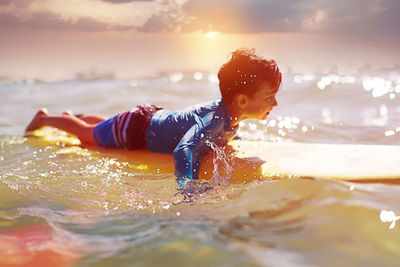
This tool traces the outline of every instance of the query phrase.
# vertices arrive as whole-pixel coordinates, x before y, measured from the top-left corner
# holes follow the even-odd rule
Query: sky
[[[79,73],[84,74],[96,73],[101,74],[112,73],[118,78],[130,78],[172,71],[217,71],[219,66],[226,61],[230,52],[241,47],[256,48],[256,53],[268,58],[274,58],[284,70],[297,71],[334,70],[345,72],[367,65],[378,68],[392,68],[400,64],[400,0],[184,0],[0,0],[0,77],[55,79],[72,78]]]

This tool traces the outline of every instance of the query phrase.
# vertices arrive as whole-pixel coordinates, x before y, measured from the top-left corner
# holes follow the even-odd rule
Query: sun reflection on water
[[[387,223],[390,222],[391,224],[390,223],[389,229],[393,229],[395,227],[396,223],[396,221],[400,220],[400,216],[396,216],[394,212],[390,210],[382,210],[380,214],[380,218],[383,223]]]
[[[376,77],[366,76],[362,78],[362,84],[365,91],[371,91],[372,96],[375,98],[383,96],[387,94],[391,93],[389,96],[390,100],[395,98],[395,94],[393,94],[393,92],[397,92],[395,88],[393,85],[392,81],[386,80],[380,77]]]
[[[325,88],[333,83],[352,84],[356,82],[358,80],[353,76],[349,75],[345,76],[341,76],[334,74],[330,74],[320,78],[320,79],[317,83],[318,88],[322,90],[326,89]]]
[[[176,72],[178,73],[174,73],[169,76],[169,80],[173,83],[176,83],[182,80],[184,75],[183,74],[182,72]]]
[[[315,127],[311,125],[305,125],[299,117],[293,116],[279,116],[270,120],[258,121],[254,120],[248,121],[243,121],[239,123],[240,127],[238,131],[238,136],[243,139],[248,140],[270,141],[283,142],[291,141],[290,137],[288,137],[288,134],[292,135],[303,134],[311,130],[311,131],[315,129]]]

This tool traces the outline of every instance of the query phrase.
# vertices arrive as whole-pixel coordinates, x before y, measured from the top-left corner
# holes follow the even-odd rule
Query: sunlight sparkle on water
[[[396,84],[395,91],[396,93],[400,93],[400,84],[398,84],[397,86]]]
[[[292,117],[288,116],[279,116],[275,119],[260,121],[239,122],[239,126],[238,135],[242,138],[250,140],[254,140],[271,141],[281,142],[283,137],[291,135],[301,134],[314,129],[313,125],[309,127],[308,126],[302,125],[302,121],[296,116]]]
[[[138,85],[138,81],[134,80],[130,80],[132,81],[129,81],[129,85],[132,87],[137,87]]]
[[[387,131],[385,131],[385,136],[393,136],[395,133],[395,131],[391,130]]]
[[[391,226],[390,224],[389,229],[393,229],[395,227],[396,221],[398,221],[400,218],[400,216],[396,216],[394,212],[392,211],[386,210],[382,210],[380,214],[380,218],[383,223],[391,222]]]
[[[390,130],[385,131],[385,133],[384,133],[386,137],[390,136],[394,136],[395,134],[400,132],[400,127],[397,127],[397,128]]]
[[[200,72],[196,72],[193,74],[193,78],[198,81],[203,79],[203,74]]]
[[[333,83],[352,84],[356,82],[356,78],[353,76],[348,75],[346,76],[340,76],[333,74],[329,74],[329,75],[321,77],[321,78],[317,83],[318,88],[322,90],[324,90],[327,86],[332,84]]]
[[[305,81],[311,81],[315,79],[315,75],[311,74],[306,74],[302,75],[295,75],[294,78],[295,83],[301,83]]]
[[[380,97],[394,91],[396,91],[396,89],[392,87],[392,82],[379,77],[373,77],[367,76],[363,78],[363,80],[362,84],[365,91],[372,91],[372,96],[375,98]],[[395,98],[392,95],[391,99]]]
[[[208,75],[208,81],[212,83],[218,83],[219,81],[218,76],[215,74],[212,74]]]
[[[169,80],[173,83],[175,83],[181,81],[183,78],[183,73],[179,72],[175,73],[174,73],[169,76]]]

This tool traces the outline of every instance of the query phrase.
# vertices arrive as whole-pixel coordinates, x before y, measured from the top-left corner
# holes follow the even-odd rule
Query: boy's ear
[[[238,94],[236,97],[236,101],[238,105],[238,106],[240,109],[244,109],[248,104],[248,97],[246,95],[242,94]]]

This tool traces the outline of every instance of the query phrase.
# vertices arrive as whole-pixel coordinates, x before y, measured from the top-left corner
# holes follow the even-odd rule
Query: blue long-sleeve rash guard
[[[230,114],[222,100],[216,100],[214,101],[192,106],[183,110],[177,111],[159,110],[153,116],[146,134],[147,148],[153,151],[167,153],[173,153],[175,164],[175,174],[178,179],[198,179],[198,174],[201,155],[206,152],[212,149],[206,141],[211,142],[219,146],[224,146],[235,134],[238,128],[237,126],[232,129]]]

